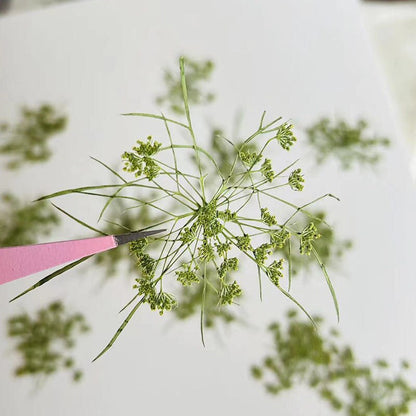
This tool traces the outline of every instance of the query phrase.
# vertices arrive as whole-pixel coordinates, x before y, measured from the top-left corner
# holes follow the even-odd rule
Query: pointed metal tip
[[[119,235],[115,235],[114,238],[118,246],[119,245],[129,243],[129,242],[148,237],[149,236],[166,231],[166,229],[157,229],[159,230],[139,231],[133,232]]]

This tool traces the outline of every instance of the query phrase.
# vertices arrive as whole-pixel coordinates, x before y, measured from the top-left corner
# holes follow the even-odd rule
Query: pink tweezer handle
[[[100,237],[84,239],[24,246],[0,248],[0,284],[8,282],[49,268],[80,259],[87,256],[114,248],[118,245],[113,236]]]

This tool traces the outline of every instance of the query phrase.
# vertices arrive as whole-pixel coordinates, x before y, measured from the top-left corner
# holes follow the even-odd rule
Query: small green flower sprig
[[[59,218],[50,205],[45,202],[41,202],[28,205],[23,203],[15,196],[10,193],[5,193],[0,195],[0,247],[4,247],[33,244],[36,243],[39,236],[45,236],[49,234],[55,226],[59,224]]]
[[[384,148],[389,146],[390,142],[387,138],[379,137],[365,137],[365,131],[368,126],[367,122],[360,119],[354,127],[343,120],[337,120],[332,122],[327,118],[323,118],[317,122],[306,130],[309,143],[314,148],[317,163],[320,164],[328,158],[332,157],[338,159],[343,169],[350,169],[353,164],[364,165],[374,165],[380,160],[381,156],[379,149]]]
[[[322,399],[328,403],[334,411],[340,411],[349,416],[380,416],[409,414],[411,402],[416,401],[416,388],[411,386],[403,376],[403,372],[409,369],[409,365],[407,361],[402,362],[401,374],[392,377],[387,373],[389,365],[386,360],[380,359],[370,366],[360,365],[357,361],[352,349],[348,346],[339,346],[337,331],[331,329],[329,337],[324,338],[310,322],[299,319],[295,311],[289,311],[288,316],[288,322],[285,331],[278,322],[272,324],[269,328],[274,343],[273,352],[262,360],[261,364],[253,366],[251,370],[252,376],[263,383],[267,392],[273,395],[277,395],[302,383],[307,385],[318,393]],[[314,322],[323,323],[322,318],[316,317]]]
[[[304,210],[315,202],[331,195],[327,194],[299,207],[279,196],[279,189],[287,188],[297,192],[303,190],[304,178],[300,169],[291,170],[294,163],[276,171],[271,160],[262,155],[289,150],[296,141],[292,125],[277,118],[267,122],[264,111],[256,129],[243,140],[236,144],[224,137],[223,144],[233,155],[231,166],[223,171],[210,152],[199,145],[191,119],[185,70],[185,58],[179,60],[185,122],[150,113],[130,113],[125,115],[145,117],[161,121],[165,127],[168,140],[165,144],[149,136],[143,140],[139,140],[132,150],[123,153],[124,169],[135,177],[130,181],[99,161],[119,179],[119,184],[90,186],[62,191],[40,198],[44,200],[70,194],[88,194],[108,199],[99,217],[101,217],[113,201],[120,199],[133,204],[129,209],[138,209],[145,206],[165,218],[152,224],[156,228],[166,227],[166,234],[131,243],[130,252],[136,258],[139,275],[134,285],[135,295],[123,309],[131,307],[130,312],[114,336],[96,359],[111,347],[139,307],[146,303],[161,314],[178,306],[176,298],[165,290],[164,283],[167,277],[173,277],[184,287],[201,284],[201,335],[204,343],[205,306],[208,287],[216,296],[216,303],[222,307],[235,303],[243,292],[238,282],[230,278],[230,274],[238,270],[241,257],[250,260],[257,270],[261,293],[261,280],[263,275],[288,298],[294,302],[307,314],[305,310],[282,285],[284,262],[276,253],[276,248],[283,248],[287,244],[296,244],[303,255],[313,255],[321,268],[332,295],[337,314],[339,313],[335,293],[324,265],[314,247],[314,243],[320,236],[314,224],[314,216],[302,231],[292,229],[291,221],[299,212],[308,213]],[[293,209],[293,213],[284,221],[276,219],[277,204]],[[173,128],[186,132],[189,138],[188,142],[174,142]],[[61,273],[59,270],[28,289],[26,293]],[[67,213],[60,210],[91,230],[102,232]],[[210,269],[214,271],[215,279],[207,277]],[[81,262],[63,267],[62,272]],[[187,160],[193,163],[182,163]]]
[[[60,114],[51,104],[44,104],[36,108],[23,107],[21,110],[21,119],[14,126],[3,122],[0,126],[0,155],[8,156],[9,160],[6,165],[7,168],[15,170],[27,163],[36,163],[43,162],[49,159],[51,155],[51,151],[48,146],[48,142],[50,138],[65,129],[67,122],[67,116]]]
[[[56,301],[38,311],[33,319],[26,312],[9,318],[8,323],[8,336],[16,340],[16,351],[21,355],[22,363],[15,369],[15,375],[19,377],[24,376],[49,376],[60,370],[67,370],[72,372],[72,381],[79,381],[82,376],[82,370],[74,369],[75,363],[69,352],[75,346],[75,335],[90,331],[82,314],[68,314],[61,301]]]

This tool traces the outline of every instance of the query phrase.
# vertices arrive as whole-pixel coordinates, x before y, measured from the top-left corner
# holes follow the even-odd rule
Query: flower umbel
[[[140,113],[130,114],[162,122],[166,130],[166,139],[163,143],[154,141],[150,135],[144,142],[139,140],[131,152],[123,152],[124,170],[133,174],[134,178],[129,180],[109,169],[117,178],[118,184],[97,186],[98,193],[92,193],[93,187],[88,187],[88,193],[107,198],[101,216],[113,200],[120,198],[132,204],[125,209],[133,210],[144,206],[160,215],[154,225],[158,228],[165,228],[167,232],[150,237],[145,241],[131,244],[131,253],[136,256],[139,275],[134,286],[136,293],[126,307],[132,305],[132,309],[120,328],[99,356],[109,349],[139,307],[146,303],[161,314],[174,308],[177,303],[175,297],[164,290],[164,281],[173,276],[185,290],[198,286],[201,290],[201,316],[203,317],[207,293],[217,298],[217,305],[229,305],[244,292],[236,279],[231,282],[230,274],[238,269],[239,261],[246,260],[260,276],[267,276],[282,293],[294,302],[306,313],[305,309],[280,285],[283,260],[273,260],[270,265],[265,264],[277,248],[281,248],[293,238],[299,238],[302,252],[310,254],[312,241],[318,237],[312,226],[299,235],[289,222],[298,212],[306,212],[300,207],[283,199],[278,190],[283,187],[302,190],[303,177],[299,168],[292,172],[288,181],[286,172],[293,164],[276,173],[272,165],[272,156],[282,148],[288,150],[296,140],[290,124],[280,122],[280,117],[267,122],[264,112],[256,128],[242,141],[235,143],[228,139],[223,139],[223,152],[230,160],[226,169],[221,169],[211,151],[200,145],[191,119],[185,70],[185,59],[180,59],[181,85],[185,120],[177,121],[158,114]],[[279,217],[288,215],[288,220],[281,225],[271,213],[269,207],[275,211],[279,203]],[[189,141],[174,141],[178,129],[181,140],[185,135]],[[287,215],[284,211],[288,206],[294,212]],[[110,194],[103,194],[102,188],[110,188]],[[271,156],[260,164],[264,153]],[[80,193],[80,188],[65,193]]]

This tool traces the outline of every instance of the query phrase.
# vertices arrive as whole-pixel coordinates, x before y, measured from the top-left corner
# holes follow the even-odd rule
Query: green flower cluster
[[[340,162],[343,169],[349,169],[355,164],[362,166],[365,165],[374,165],[380,160],[381,156],[380,149],[388,147],[390,142],[387,138],[374,136],[370,137],[365,134],[368,124],[363,120],[359,120],[355,126],[348,123],[344,120],[338,120],[332,121],[327,118],[323,118],[306,130],[309,143],[314,149],[317,164],[320,164],[327,159],[332,157],[336,159]]]
[[[140,303],[147,303],[152,310],[158,310],[160,315],[163,315],[164,311],[169,311],[176,307],[177,303],[174,296],[163,291],[161,287],[159,291],[156,290],[157,281],[154,280],[157,263],[157,261],[144,251],[148,244],[148,240],[147,238],[130,243],[130,250],[137,258],[137,265],[141,273],[140,277],[135,279],[137,283],[132,286],[137,290],[139,296],[142,296]]]
[[[84,317],[80,314],[69,315],[66,311],[64,306],[59,300],[38,311],[35,318],[31,318],[29,314],[25,313],[11,317],[8,321],[8,335],[16,340],[16,349],[20,356],[22,361],[15,371],[15,376],[29,376],[38,375],[49,376],[61,369],[72,371],[72,377],[74,381],[79,381],[83,373],[78,369],[74,369],[75,364],[74,359],[67,353],[75,346],[75,337],[77,333],[83,333],[88,332],[89,328],[85,321]]]
[[[193,269],[192,268],[189,264],[185,264],[184,266],[183,264],[183,270],[177,271],[176,270],[177,280],[184,286],[189,286],[193,284],[194,283],[199,283],[200,280],[197,274],[197,270]]]
[[[293,126],[293,125],[286,122],[279,126],[279,127],[276,132],[276,134],[274,138],[279,142],[282,148],[289,151],[292,146],[297,139],[294,135],[293,130],[292,132]]]
[[[140,140],[137,141],[138,146],[133,147],[132,152],[126,152],[121,156],[125,163],[124,168],[125,171],[134,173],[136,177],[143,175],[150,181],[158,175],[160,168],[153,157],[159,150],[161,143],[156,142],[152,142],[152,137],[148,135],[146,143]]]
[[[52,230],[59,222],[59,218],[54,212],[51,206],[45,202],[39,202],[27,205],[23,203],[16,197],[10,193],[5,193],[0,196],[0,247],[34,244],[39,236],[44,236],[49,235]]]
[[[261,364],[256,365],[251,368],[252,377],[263,382],[268,394],[279,395],[284,391],[303,383],[318,393],[322,400],[326,401],[334,411],[341,411],[350,416],[380,416],[409,414],[411,401],[416,400],[416,388],[411,386],[404,378],[402,374],[390,378],[387,372],[389,365],[385,360],[376,360],[372,366],[359,365],[350,346],[340,346],[336,339],[339,333],[331,329],[329,338],[322,337],[310,321],[299,320],[296,311],[290,311],[288,315],[288,324],[285,331],[279,323],[273,323],[269,328],[274,343],[273,352],[262,360]],[[408,362],[402,361],[402,371],[406,371],[409,367]],[[315,317],[315,322],[322,323],[322,319]]]
[[[261,208],[261,218],[264,223],[268,226],[271,227],[277,224],[277,221],[275,216],[271,215],[268,209],[269,208]]]
[[[67,123],[67,116],[60,114],[51,104],[44,104],[36,108],[23,107],[21,110],[20,119],[14,126],[7,123],[0,124],[0,154],[11,157],[6,166],[10,169],[17,169],[27,163],[34,163],[43,162],[49,159],[51,155],[51,151],[48,146],[48,142],[50,138],[64,130]]]
[[[304,182],[304,178],[302,174],[301,173],[301,169],[296,169],[290,174],[289,179],[288,181],[291,188],[296,191],[302,191],[304,187],[303,182]]]
[[[310,224],[305,227],[301,233],[300,240],[300,253],[303,254],[310,255],[311,252],[313,248],[313,242],[321,237],[314,223],[312,221]]]

